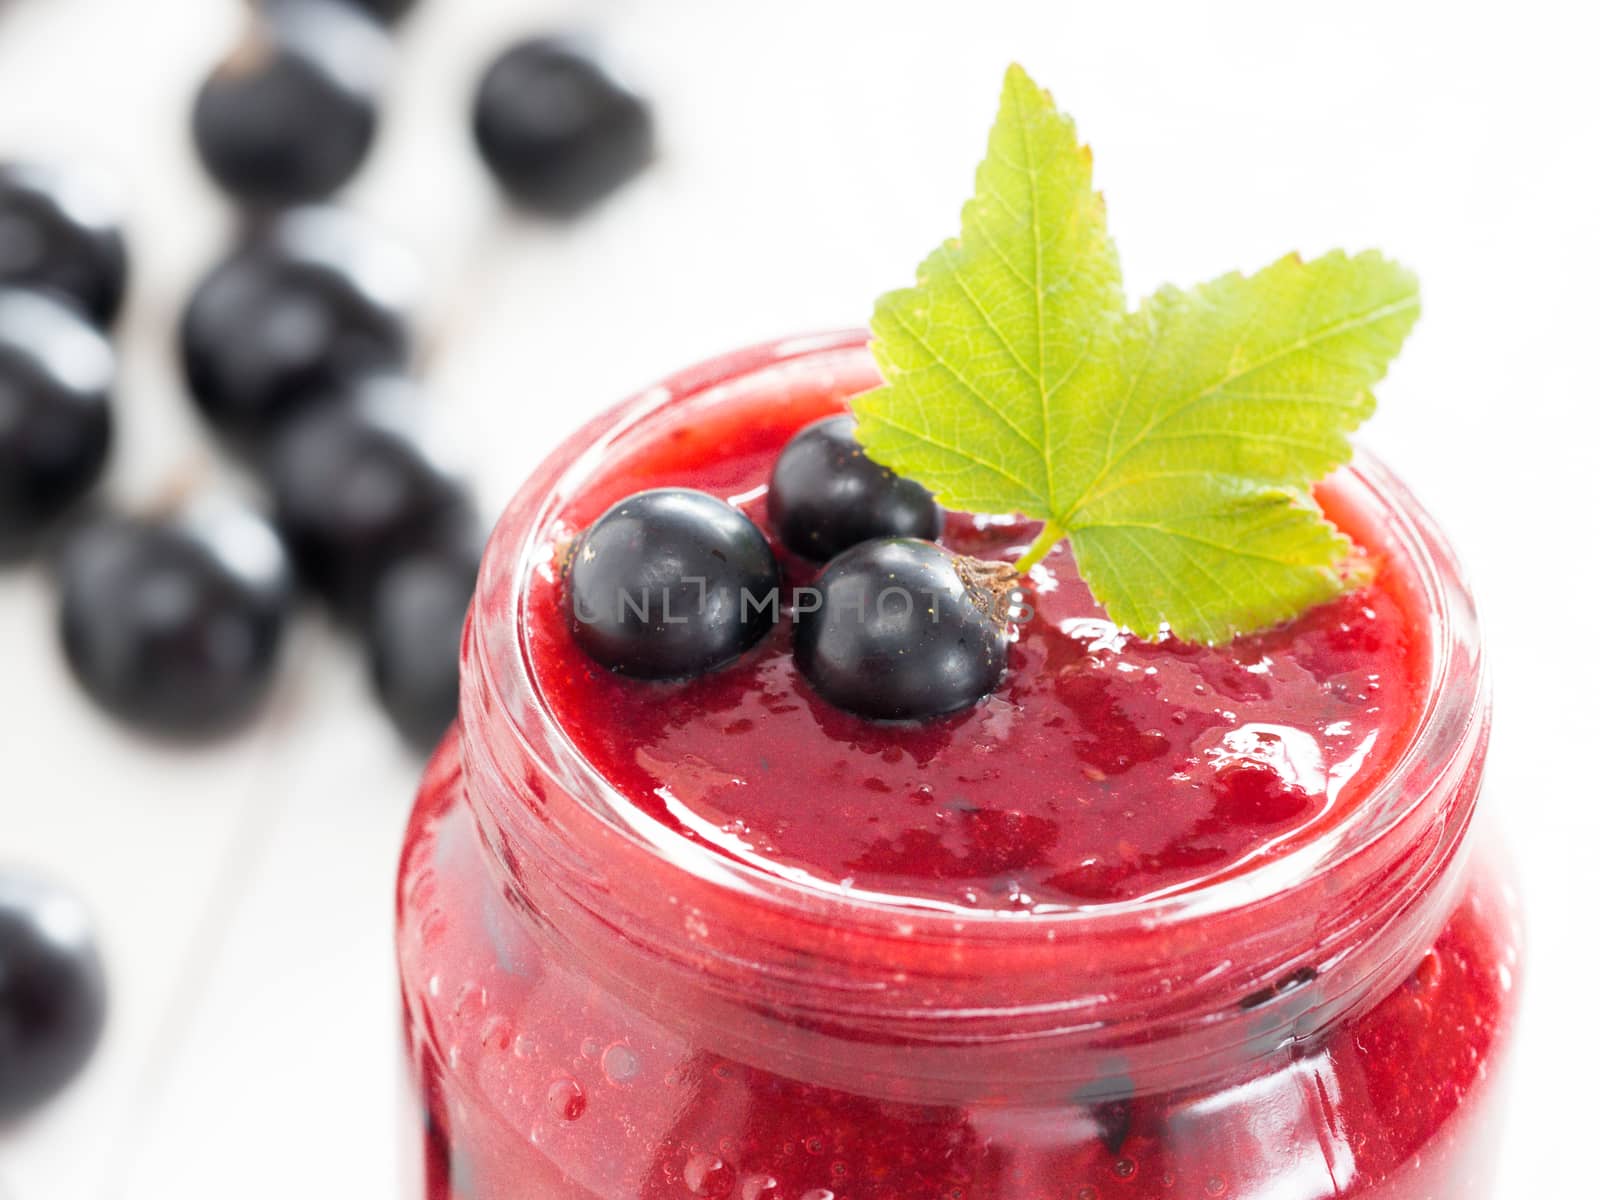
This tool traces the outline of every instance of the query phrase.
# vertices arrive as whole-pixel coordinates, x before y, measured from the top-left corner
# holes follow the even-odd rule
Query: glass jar
[[[552,569],[552,515],[608,457],[714,406],[816,404],[817,395],[850,396],[877,379],[859,332],[758,346],[684,372],[597,419],[560,447],[519,493],[493,537],[465,638],[462,719],[427,769],[400,871],[398,952],[410,1051],[426,1112],[428,1200],[1145,1200],[1488,1199],[1516,985],[1518,938],[1510,892],[1471,838],[1489,729],[1487,691],[1472,605],[1449,547],[1403,486],[1369,458],[1342,472],[1322,496],[1347,529],[1409,562],[1432,647],[1429,693],[1412,743],[1347,818],[1289,854],[1171,897],[1028,915],[938,910],[812,888],[723,858],[642,817],[577,753],[541,698],[524,651],[522,602],[531,572]]]

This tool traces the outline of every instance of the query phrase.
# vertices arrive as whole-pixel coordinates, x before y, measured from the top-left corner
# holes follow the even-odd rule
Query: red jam
[[[796,352],[756,351],[673,380],[670,403],[597,422],[534,479],[496,535],[467,644],[465,744],[452,734],[428,771],[401,867],[399,951],[411,1046],[428,1110],[429,1200],[667,1200],[1144,1200],[1148,1198],[1471,1200],[1491,1194],[1492,1133],[1518,953],[1505,891],[1466,842],[1487,728],[1480,696],[1428,772],[1414,750],[1441,707],[1441,620],[1406,540],[1349,485],[1329,487],[1322,499],[1378,565],[1375,584],[1272,632],[1217,648],[1129,639],[1105,622],[1060,548],[1037,571],[1002,689],[972,710],[925,724],[875,724],[830,708],[795,671],[785,626],[731,667],[689,683],[645,683],[605,672],[576,647],[561,605],[558,547],[618,498],[650,486],[692,486],[731,499],[764,523],[763,483],[788,436],[872,382],[869,359],[848,339]],[[1013,558],[1034,532],[1026,522],[952,514],[943,541],[964,554]],[[786,580],[803,585],[814,568],[785,556]],[[1369,837],[1322,852],[1371,817]]]
[[[1086,592],[1064,544],[1036,571],[1028,599],[1037,612],[1020,629],[1003,687],[974,710],[924,723],[879,724],[841,712],[812,692],[795,666],[788,624],[731,667],[686,683],[644,683],[611,673],[586,656],[569,631],[558,572],[546,566],[529,596],[527,637],[538,685],[580,752],[642,812],[686,837],[777,872],[877,892],[988,909],[1124,900],[1198,885],[1298,844],[1358,804],[1369,779],[1380,779],[1413,732],[1427,669],[1404,579],[1381,560],[1377,585],[1316,610],[1290,627],[1214,649],[1169,640],[1151,645],[1121,636]],[[559,525],[576,533],[614,501],[646,488],[688,485],[734,501],[766,528],[765,484],[800,415],[837,410],[846,398],[826,385],[783,408],[725,411],[617,460],[564,510]],[[1039,529],[1032,522],[951,514],[942,542],[955,552],[1015,561]],[[808,584],[816,568],[786,554],[785,579]]]

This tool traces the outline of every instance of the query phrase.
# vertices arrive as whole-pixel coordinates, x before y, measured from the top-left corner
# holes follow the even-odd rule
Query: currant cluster
[[[481,522],[468,486],[448,470],[430,444],[421,386],[410,374],[418,274],[407,255],[349,213],[324,206],[283,211],[258,228],[199,283],[184,314],[180,334],[182,363],[196,405],[218,437],[258,474],[269,497],[272,523],[302,586],[320,597],[343,625],[362,631],[377,692],[402,733],[421,749],[433,745],[455,715],[456,676],[435,664],[454,662],[481,549]],[[436,587],[413,581],[448,576],[458,600],[447,613],[408,594],[438,595]]]
[[[484,526],[468,485],[443,464],[427,433],[423,388],[412,372],[419,276],[407,254],[359,219],[327,202],[359,173],[378,134],[394,27],[413,0],[255,0],[246,34],[197,90],[190,130],[202,166],[246,216],[239,242],[194,288],[176,337],[184,376],[197,410],[225,450],[255,476],[269,502],[261,510],[233,495],[184,494],[136,513],[92,500],[112,450],[117,362],[112,333],[129,285],[129,247],[114,191],[89,174],[36,164],[0,164],[0,563],[47,555],[55,566],[60,644],[85,692],[116,718],[163,737],[189,739],[223,734],[250,720],[267,698],[300,595],[316,594],[343,625],[361,632],[376,692],[402,735],[420,749],[434,746],[456,715],[460,639],[481,556]],[[649,162],[654,138],[649,107],[585,53],[561,39],[522,40],[489,64],[471,112],[471,130],[491,175],[516,207],[567,217],[599,201]],[[0,870],[0,1124],[48,1098],[79,1069],[98,1038],[106,1010],[103,972],[81,909],[56,887]]]
[[[995,689],[1004,673],[1008,643],[1004,585],[997,594],[993,573],[938,546],[943,513],[927,490],[869,460],[855,437],[853,418],[844,415],[822,419],[797,432],[778,457],[767,493],[768,517],[778,539],[793,554],[824,565],[813,583],[790,594],[796,664],[820,696],[836,706],[864,717],[888,720],[921,719],[965,709]],[[626,498],[605,512],[572,546],[565,576],[572,632],[588,655],[612,671],[647,679],[682,679],[717,669],[759,643],[780,620],[780,567],[766,534],[745,514],[719,498],[686,489],[655,489]]]
[[[111,394],[116,364],[107,329],[120,310],[127,279],[127,253],[115,202],[101,182],[89,176],[30,165],[0,165],[0,560],[17,559],[39,548],[69,512],[92,489],[108,458],[112,439]]]
[[[274,207],[325,200],[356,176],[376,140],[390,68],[390,45],[386,30],[410,9],[412,0],[262,0],[245,35],[202,84],[192,111],[192,130],[201,161],[217,184],[246,207]],[[472,129],[482,158],[511,201],[530,210],[565,216],[584,210],[640,171],[653,156],[653,123],[649,106],[580,46],[561,38],[533,37],[515,43],[492,61],[481,79],[472,111]]]

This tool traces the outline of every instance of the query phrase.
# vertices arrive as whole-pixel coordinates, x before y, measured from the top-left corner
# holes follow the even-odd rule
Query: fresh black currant
[[[31,551],[51,528],[96,482],[107,459],[111,438],[110,398],[115,366],[112,350],[103,334],[75,309],[41,293],[0,287],[0,561]]]
[[[968,708],[998,687],[1005,671],[1008,642],[1006,622],[1010,606],[1009,587],[990,565],[959,558],[931,542],[896,537],[862,543],[840,555],[825,568],[811,589],[797,594],[794,651],[798,667],[821,696],[839,708],[875,719],[921,719]]]
[[[474,555],[445,552],[419,555],[402,560],[385,572],[378,583],[365,635],[372,678],[382,704],[405,739],[419,750],[432,750],[458,715],[459,669],[463,628],[475,587],[478,563]]]
[[[257,15],[247,36],[203,84],[194,103],[192,129],[200,158],[218,185],[243,203],[262,206],[288,205],[326,198],[354,177],[374,141],[388,52],[387,40],[380,26],[354,6],[327,0],[274,0]]]
[[[97,324],[108,327],[119,310],[127,285],[128,257],[118,206],[98,178],[80,171],[60,170],[38,164],[0,164],[0,286],[18,286],[48,291],[76,305]]]
[[[737,509],[713,496],[687,489],[657,489],[636,494],[612,506],[583,535],[572,549],[566,582],[570,619],[578,642],[594,660],[621,674],[648,679],[683,678],[708,672],[751,648],[774,626],[778,608],[779,569],[773,551],[759,528]]]
[[[791,550],[812,560],[825,562],[857,543],[884,537],[938,538],[942,525],[942,511],[927,490],[868,459],[855,436],[855,420],[846,414],[822,419],[805,427],[788,442],[775,464],[768,495],[769,513],[781,540]]]
[[[82,686],[107,711],[135,726],[173,737],[209,737],[238,727],[259,708],[272,681],[293,602],[293,578],[286,550],[273,528],[252,510],[228,501],[214,499],[192,503],[177,514],[154,520],[111,517],[81,526],[66,542],[60,560],[60,632],[68,661]]]
[[[271,445],[264,462],[276,518],[305,580],[319,591],[343,618],[360,621],[369,611],[378,581],[391,566],[416,553],[457,546],[477,532],[478,516],[467,489],[441,464],[426,443],[414,386],[398,376],[372,377],[355,383],[327,403],[314,406],[289,423]]]
[[[100,1038],[107,1010],[106,980],[87,913],[75,896],[35,877],[7,869],[0,872],[0,1125],[15,1119],[57,1094],[85,1066]]]
[[[474,133],[483,158],[512,200],[528,209],[558,215],[573,215],[596,202],[643,169],[653,155],[653,120],[647,103],[616,81],[596,60],[559,39],[533,38],[514,45],[493,62],[479,86],[474,109]]]
[[[194,399],[211,424],[242,446],[257,445],[293,412],[353,379],[376,370],[398,369],[408,361],[411,347],[410,314],[418,287],[414,265],[404,252],[346,213],[316,207],[284,214],[210,273],[197,288],[184,315],[181,334],[183,362]]]

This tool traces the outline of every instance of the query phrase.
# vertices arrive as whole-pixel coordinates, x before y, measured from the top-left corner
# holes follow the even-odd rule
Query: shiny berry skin
[[[105,1024],[107,997],[103,967],[86,911],[74,896],[40,879],[4,868],[0,873],[0,1126],[23,1115],[53,1097],[77,1075],[93,1053]]]
[[[311,208],[284,214],[210,273],[195,290],[182,320],[182,359],[193,397],[210,424],[243,449],[258,445],[291,414],[360,375],[404,366],[411,353],[410,317],[419,286],[414,264],[404,252],[356,219],[335,209]]]
[[[216,183],[240,202],[253,206],[282,206],[327,198],[352,178],[364,161],[376,135],[381,92],[387,67],[388,44],[381,27],[355,7],[326,0],[273,0],[254,20],[246,37],[203,83],[194,103],[191,128],[200,159]]]
[[[191,503],[178,513],[155,520],[112,516],[79,527],[65,543],[59,562],[59,631],[68,662],[81,685],[106,711],[136,727],[173,738],[204,738],[233,731],[260,709],[274,676],[294,600],[294,581],[287,553],[275,530],[255,512],[232,501],[216,498]]]
[[[114,354],[104,335],[75,309],[40,293],[0,287],[0,562],[29,552],[96,483],[106,462],[111,442],[112,423],[110,405],[115,369]]]
[[[427,751],[435,747],[457,716],[462,633],[477,577],[478,559],[464,553],[444,553],[416,555],[392,566],[379,579],[366,629],[366,644],[372,679],[382,705],[403,737],[416,749]]]
[[[94,323],[108,327],[120,309],[127,285],[128,257],[118,206],[102,182],[88,173],[32,163],[0,164],[0,286],[17,286],[46,291],[79,307]]]
[[[568,614],[577,642],[591,658],[619,674],[648,679],[685,678],[707,673],[753,647],[773,628],[778,610],[779,569],[773,551],[759,528],[738,509],[706,493],[670,487],[642,492],[612,505],[573,546],[566,576]]]
[[[594,59],[559,39],[535,38],[514,45],[493,62],[480,83],[474,107],[474,132],[481,155],[511,200],[529,210],[570,216],[594,204],[643,169],[653,156],[653,120],[647,103],[613,79]]]
[[[774,467],[768,494],[768,512],[782,542],[791,550],[814,561],[825,562],[857,543],[884,537],[938,538],[942,525],[942,511],[926,488],[869,460],[854,435],[855,421],[848,414],[821,419],[800,430],[785,446]]]
[[[966,561],[927,541],[897,538],[864,542],[835,558],[814,582],[815,593],[800,592],[796,600],[794,655],[800,670],[820,695],[835,706],[864,717],[889,720],[927,718],[968,708],[993,691],[1004,676],[1009,641],[1005,624],[1006,596],[987,589]]]
[[[265,455],[265,473],[277,520],[303,577],[345,619],[359,621],[367,615],[379,580],[390,567],[413,554],[457,546],[476,532],[479,517],[464,485],[447,471],[427,443],[414,386],[400,377],[374,377],[358,382],[287,424]]]

